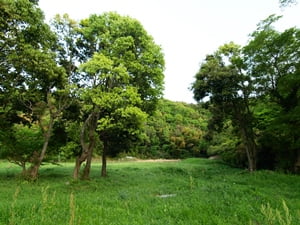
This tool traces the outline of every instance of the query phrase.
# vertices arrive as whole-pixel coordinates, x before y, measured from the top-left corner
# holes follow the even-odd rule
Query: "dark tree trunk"
[[[296,153],[297,155],[297,156],[294,167],[294,172],[298,174],[300,174],[300,149],[298,149]]]
[[[244,137],[246,145],[246,150],[248,162],[248,168],[250,172],[252,172],[256,170],[257,152],[256,144],[253,139],[246,136],[247,137]],[[248,135],[250,134],[245,134]]]
[[[103,145],[102,160],[102,164],[101,175],[102,177],[106,177],[107,175],[107,157],[106,159],[107,155],[108,142],[105,138],[105,140],[103,140]]]
[[[252,115],[249,109],[247,101],[245,100],[244,104],[244,108],[241,108],[242,106],[233,105],[235,114],[240,132],[241,138],[245,146],[248,163],[248,168],[250,172],[252,172],[256,170],[257,160],[257,147],[255,141],[255,137],[254,132],[252,127],[252,123],[251,121]]]

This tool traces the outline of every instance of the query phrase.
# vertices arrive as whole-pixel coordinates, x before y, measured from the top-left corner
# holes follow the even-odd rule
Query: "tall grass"
[[[69,225],[74,225],[75,223],[75,204],[74,195],[72,192],[70,195],[70,205],[69,203],[70,209],[70,216]]]
[[[190,159],[179,162],[152,163],[136,162],[110,163],[108,170],[109,178],[100,178],[100,166],[92,167],[92,181],[73,181],[70,177],[73,165],[68,163],[60,167],[45,166],[41,171],[40,179],[34,183],[24,181],[18,177],[16,168],[7,163],[0,165],[0,224],[16,224],[20,225],[37,224],[67,224],[71,225],[124,224],[203,224],[207,225],[214,224],[226,225],[243,224],[264,225],[262,224],[295,225],[300,224],[300,177],[268,171],[259,171],[252,174],[242,170],[231,168],[219,162],[201,159]]]
[[[15,192],[13,198],[10,209],[9,225],[13,225],[16,224],[15,221],[16,220],[15,217],[16,217],[15,214],[15,208],[18,195],[20,190],[19,187],[18,187]]]
[[[261,207],[261,211],[264,216],[264,218],[263,218],[265,223],[271,225],[275,224],[284,225],[291,225],[292,223],[292,216],[289,211],[289,209],[284,200],[282,201],[283,209],[281,210],[272,208],[268,202],[267,205],[262,205]]]

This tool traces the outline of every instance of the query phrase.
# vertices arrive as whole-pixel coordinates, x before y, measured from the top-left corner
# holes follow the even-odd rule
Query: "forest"
[[[234,167],[246,168],[250,171],[265,169],[296,173],[300,172],[300,104],[300,30],[294,26],[279,33],[273,26],[281,17],[273,14],[259,23],[256,30],[252,32],[247,45],[243,46],[230,42],[219,47],[202,62],[191,89],[198,104],[190,104],[163,99],[164,77],[164,59],[162,50],[137,20],[111,12],[91,16],[78,22],[66,15],[57,15],[48,25],[44,20],[44,16],[38,5],[38,1],[20,0],[1,0],[1,14],[0,115],[0,157],[20,166],[23,176],[30,179],[36,179],[41,165],[46,162],[55,163],[74,160],[73,178],[88,179],[93,157],[102,158],[102,176],[106,176],[107,157],[115,158],[128,155],[132,157],[178,159],[193,157],[217,157]],[[282,6],[294,1],[281,1]]]

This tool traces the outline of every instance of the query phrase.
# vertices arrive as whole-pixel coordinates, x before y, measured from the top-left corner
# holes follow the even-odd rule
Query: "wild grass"
[[[19,169],[11,164],[0,162],[0,224],[16,224],[21,225],[35,224],[39,225],[43,224],[96,225],[100,224],[125,225],[187,224],[220,225],[241,225],[245,224],[258,225],[276,224],[295,225],[300,224],[300,176],[288,175],[270,171],[258,171],[250,174],[246,171],[229,167],[217,161],[202,159],[189,159],[177,162],[113,162],[108,164],[108,178],[100,178],[100,165],[92,166],[91,181],[73,181],[71,177],[73,164],[67,163],[60,166],[43,166],[40,172],[40,178],[34,183],[22,180],[19,176]]]

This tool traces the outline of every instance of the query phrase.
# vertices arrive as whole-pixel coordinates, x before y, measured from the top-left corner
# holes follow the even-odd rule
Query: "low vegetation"
[[[250,174],[248,171],[229,167],[217,160],[199,159],[187,159],[182,161],[162,162],[112,162],[108,164],[109,169],[108,178],[99,178],[100,168],[99,163],[94,163],[91,170],[91,181],[73,181],[70,175],[74,165],[69,162],[60,166],[44,165],[40,171],[40,178],[33,183],[19,178],[20,170],[16,165],[0,162],[0,180],[1,184],[0,193],[0,224],[45,224],[49,225],[54,224],[141,224],[221,224],[256,224],[300,224],[300,176],[283,174],[271,171],[257,171]]]

